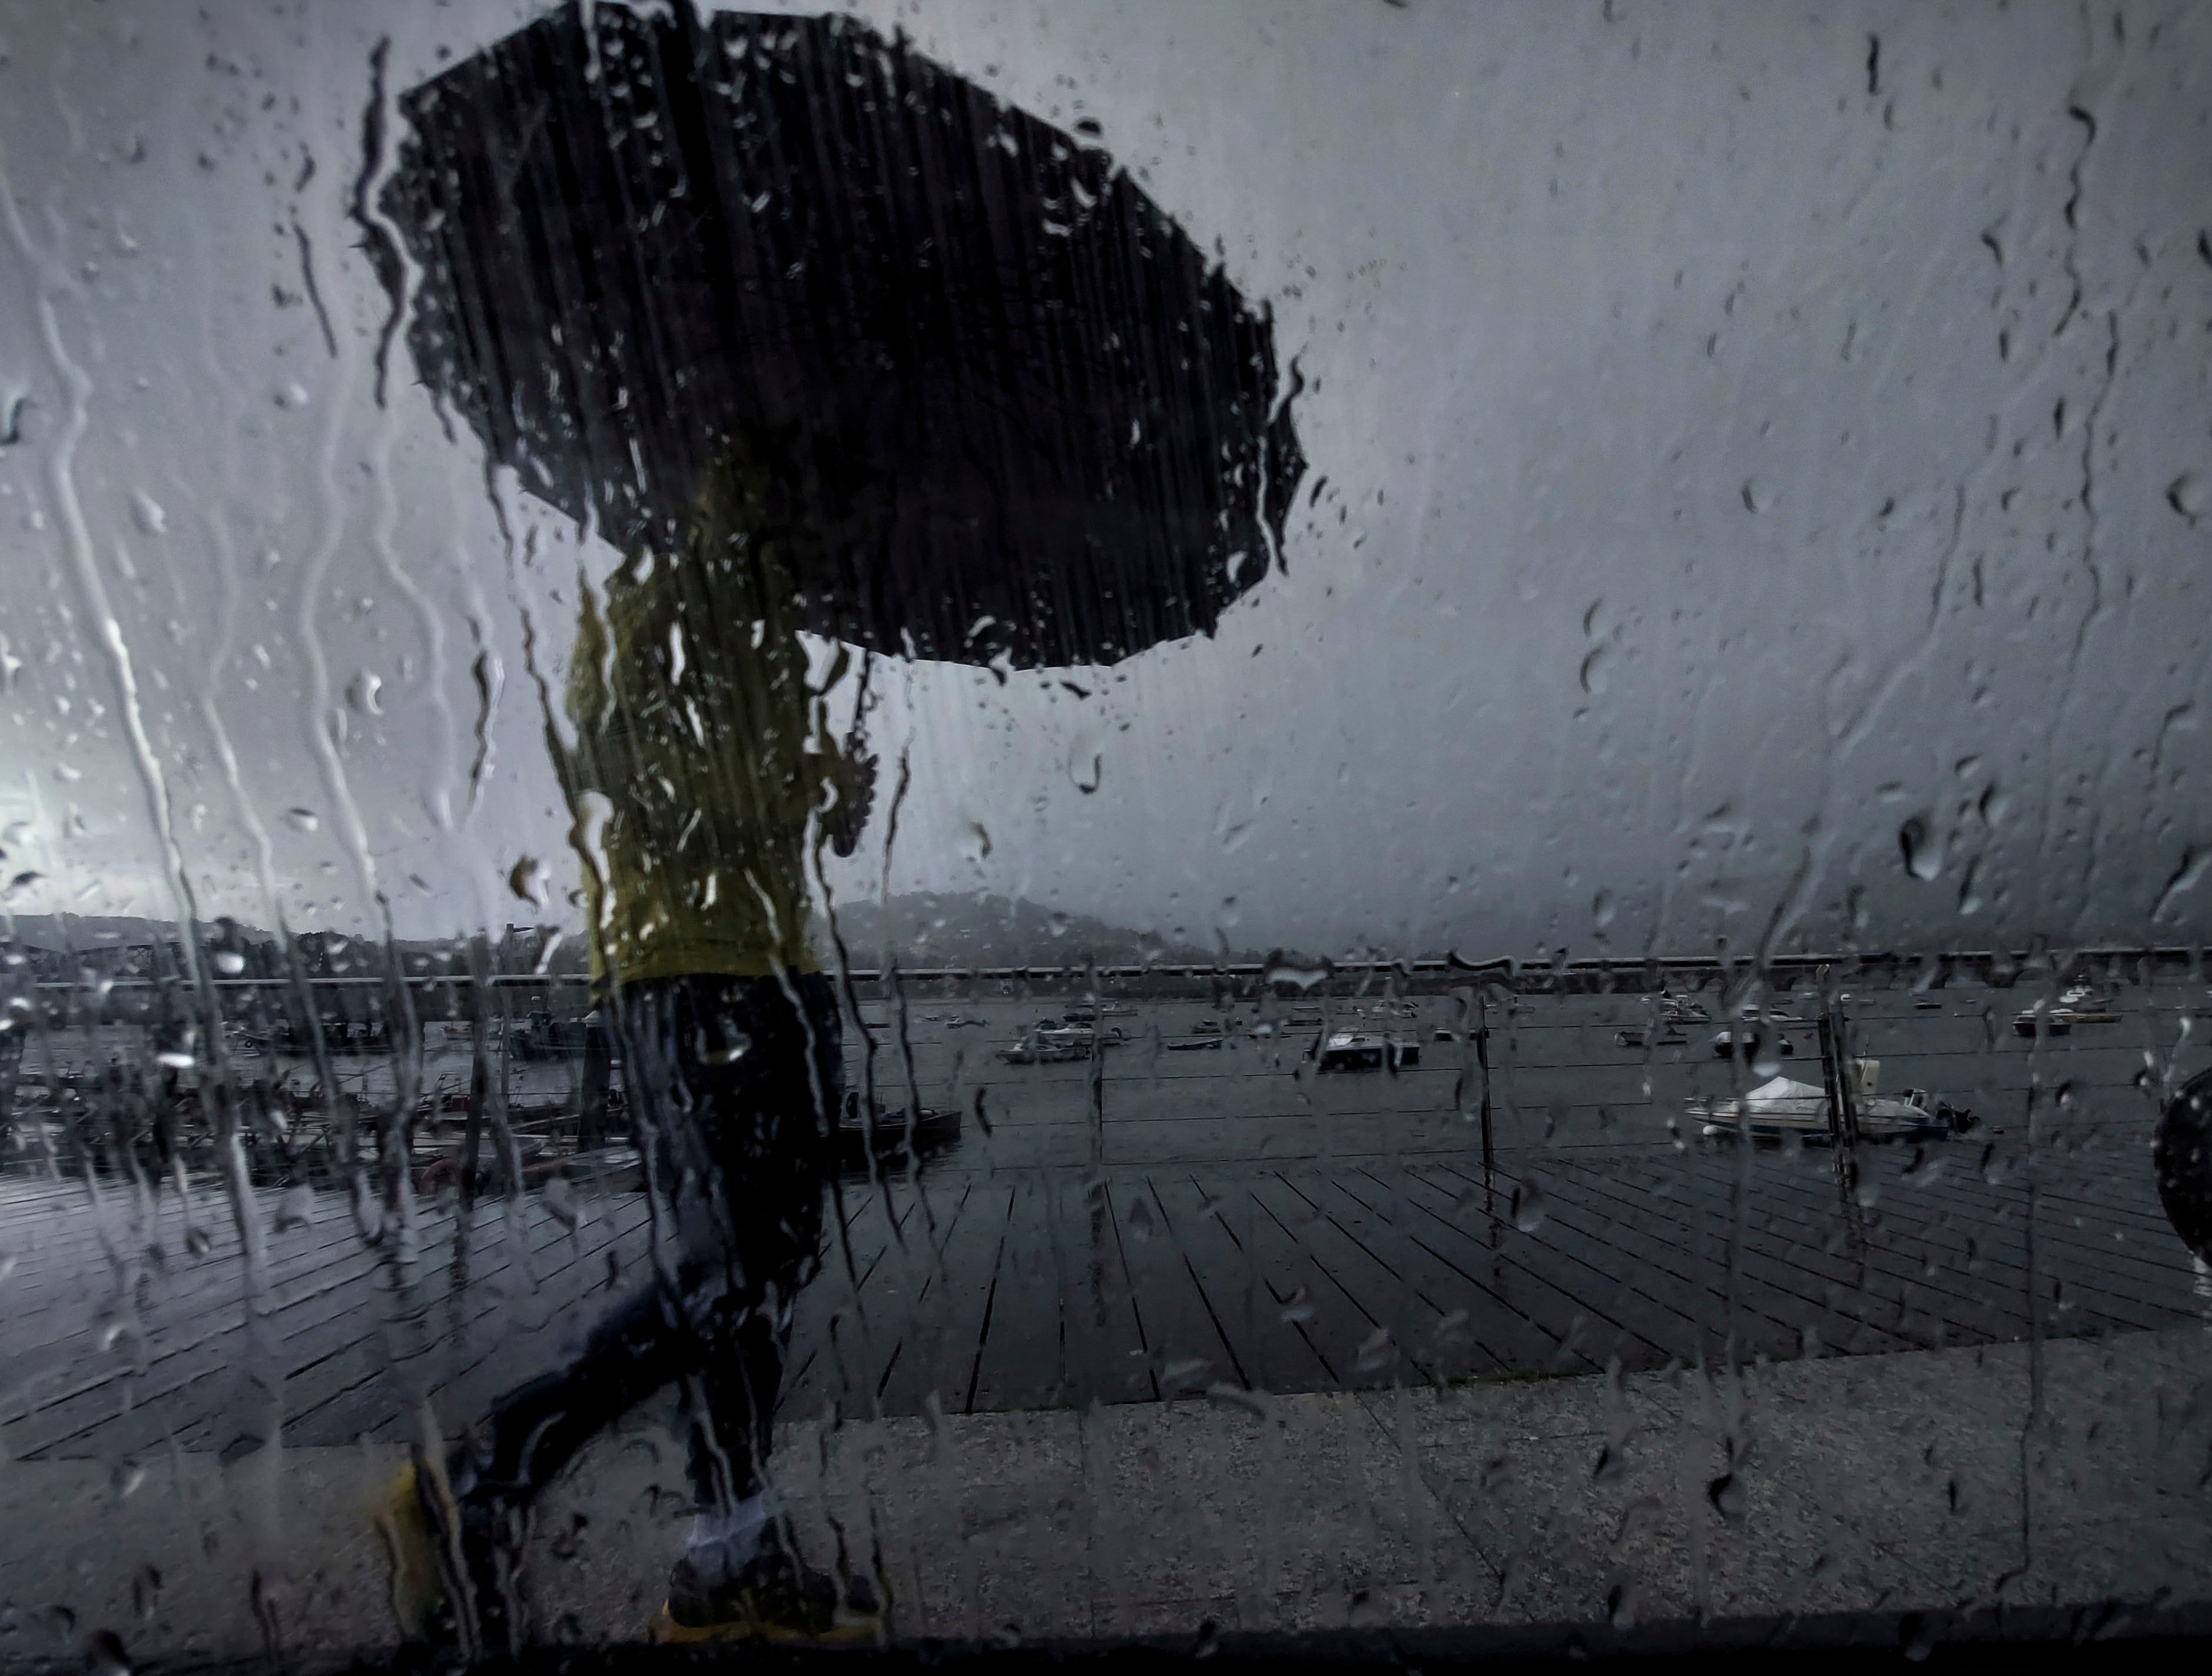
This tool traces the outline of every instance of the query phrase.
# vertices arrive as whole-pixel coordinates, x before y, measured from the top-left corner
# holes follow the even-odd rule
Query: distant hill
[[[1019,899],[971,894],[917,893],[838,905],[837,930],[854,964],[872,969],[892,953],[902,967],[1046,967],[1211,963],[1224,952]],[[177,943],[175,922],[138,916],[26,914],[0,924],[0,939],[33,950],[55,952],[39,960],[42,976],[70,977],[82,963],[122,975],[149,975],[154,948]],[[584,940],[571,929],[545,949],[555,928],[509,926],[493,938],[499,970],[581,973],[588,964]],[[295,931],[293,943],[307,975],[366,975],[383,969],[380,946],[331,932]],[[275,935],[251,926],[202,923],[198,928],[203,948],[235,950],[242,959],[224,971],[258,976],[280,975],[285,970]],[[458,939],[401,940],[397,946],[408,970],[424,973],[465,967],[465,943]],[[813,928],[815,946],[826,961],[836,953],[828,921],[817,914]],[[1263,956],[1231,950],[1229,959],[1249,962]]]
[[[1220,952],[1157,937],[1084,914],[1063,913],[1023,899],[992,896],[918,893],[894,896],[885,902],[863,901],[837,906],[836,932],[856,967],[874,967],[889,950],[903,967],[1064,967],[1094,962],[1101,965],[1207,962],[1219,957]],[[817,948],[826,956],[834,952],[829,924],[817,914],[814,929]]]
[[[106,947],[149,946],[177,939],[177,921],[144,917],[33,914],[12,916],[12,934],[7,932],[7,922],[0,922],[0,934],[21,944],[40,949],[86,950]],[[240,925],[234,929],[237,939],[246,944],[275,942],[272,934]],[[197,924],[204,941],[224,941],[224,928],[214,922],[203,921]]]

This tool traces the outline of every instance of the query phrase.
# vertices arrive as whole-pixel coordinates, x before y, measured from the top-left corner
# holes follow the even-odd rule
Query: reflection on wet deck
[[[1676,1145],[1667,1119],[1728,1071],[1694,1039],[1674,1051],[1626,1051],[1590,997],[1533,1004],[1494,1036],[1490,1167],[1456,1044],[1441,1043],[1420,1073],[1315,1079],[1266,1038],[1188,1054],[1154,1046],[1189,1005],[1099,1065],[1007,1067],[989,1051],[1007,1030],[915,1030],[922,1095],[986,1112],[953,1155],[916,1174],[842,1183],[821,1276],[802,1298],[785,1405],[792,1418],[944,1412],[1163,1399],[1221,1386],[1285,1393],[1819,1353],[1849,1354],[2158,1327],[2206,1318],[2208,1284],[2159,1208],[2148,1152],[2154,1108],[2133,1084],[2160,1020],[2147,1011],[2060,1051],[1994,1033],[1970,1005],[1934,1017],[1906,999],[1867,1029],[1889,1086],[1934,1085],[1980,1108],[1984,1126],[1949,1144],[1866,1149],[1856,1192],[1841,1192],[1828,1154]],[[450,1194],[422,1209],[409,1238],[366,1244],[342,1198],[318,1195],[303,1225],[300,1195],[258,1199],[269,1256],[259,1294],[246,1299],[234,1215],[210,1187],[143,1201],[116,1184],[16,1176],[0,1193],[0,1442],[12,1456],[145,1459],[173,1449],[240,1453],[272,1436],[311,1445],[414,1436],[426,1412],[451,1433],[503,1388],[556,1360],[610,1297],[651,1276],[647,1199],[614,1186],[482,1203],[464,1216]],[[2036,1076],[2069,1083],[2030,1148],[2022,1115]]]

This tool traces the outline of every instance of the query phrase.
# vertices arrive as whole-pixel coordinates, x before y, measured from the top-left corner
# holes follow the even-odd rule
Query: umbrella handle
[[[864,652],[860,694],[852,723],[839,750],[842,768],[836,782],[837,804],[829,813],[827,825],[833,851],[842,859],[855,853],[872,805],[878,767],[877,756],[866,749],[866,716],[873,697],[871,685],[875,654],[872,648]]]

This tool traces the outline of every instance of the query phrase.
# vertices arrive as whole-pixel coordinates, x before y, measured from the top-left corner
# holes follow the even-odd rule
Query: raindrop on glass
[[[348,702],[358,713],[371,716],[382,715],[380,693],[383,683],[381,677],[368,670],[362,670],[356,677],[347,691]]]
[[[533,856],[525,855],[515,863],[507,877],[508,887],[514,896],[543,908],[550,899],[551,890],[548,871],[541,861]]]
[[[1907,819],[1899,829],[1899,841],[1904,864],[1910,877],[1925,883],[1936,879],[1942,871],[1943,859],[1942,842],[1935,835],[1926,817],[1917,815]]]
[[[581,1214],[572,1184],[563,1176],[552,1176],[544,1182],[541,1195],[548,1212],[565,1226],[573,1229],[580,1223]]]
[[[1513,1194],[1511,1215],[1515,1228],[1524,1233],[1534,1233],[1543,1225],[1547,1211],[1547,1200],[1539,1183],[1532,1179],[1516,1185]]]

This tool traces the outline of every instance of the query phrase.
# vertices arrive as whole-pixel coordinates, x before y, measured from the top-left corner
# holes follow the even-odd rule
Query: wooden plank
[[[393,1356],[381,1325],[400,1304],[385,1290],[386,1312],[362,1306],[353,1313],[367,1330],[290,1370],[285,1382],[286,1435],[299,1442],[343,1443],[365,1436],[411,1435],[416,1420],[405,1400],[410,1387],[426,1392],[450,1429],[457,1429],[507,1390],[558,1361],[564,1340],[615,1296],[651,1284],[646,1262],[647,1219],[635,1211],[623,1218],[593,1218],[574,1235],[550,1217],[501,1242],[522,1244],[497,1271],[453,1289],[447,1264],[406,1303],[447,1318],[416,1353]],[[605,1254],[626,1245],[636,1256],[629,1287],[610,1280]],[[183,1447],[216,1447],[222,1416],[179,1435]],[[518,1330],[517,1315],[522,1309],[544,1310],[542,1324]]]
[[[800,1296],[795,1315],[779,1410],[794,1416],[860,1416],[874,1414],[875,1373],[888,1357],[894,1335],[886,1311],[878,1309],[874,1276],[908,1238],[919,1236],[921,1198],[909,1189],[886,1193],[872,1187],[847,1196],[844,1239],[833,1228],[827,1232],[823,1272]],[[851,1272],[846,1272],[849,1243]]]
[[[1072,1399],[1063,1343],[1061,1274],[1045,1184],[1038,1172],[1026,1172],[1018,1179],[981,1336],[973,1385],[960,1404],[963,1411],[1045,1407],[1062,1405]]]
[[[1656,1208],[1653,1194],[1631,1177],[1583,1164],[1560,1173],[1553,1185],[1551,1214],[1586,1227],[1595,1238],[1609,1240],[1680,1286],[1703,1314],[1717,1343],[1723,1342],[1729,1326],[1724,1319],[1730,1284],[1724,1231],[1709,1242],[1699,1236],[1707,1224],[1724,1223],[1731,1207],[1712,1202],[1721,1185],[1691,1177],[1680,1215],[1670,1216]],[[1847,1280],[1808,1271],[1804,1245],[1773,1243],[1770,1231],[1747,1226],[1733,1281],[1739,1307],[1740,1351],[1790,1356],[1799,1354],[1808,1325],[1820,1332],[1823,1342],[1869,1351],[1917,1347],[1842,1306]]]
[[[1784,1193],[1801,1187],[1819,1203],[1819,1185],[1781,1176],[1753,1182],[1751,1191],[1759,1216],[1747,1219],[1736,1280],[1744,1297],[1759,1299],[1759,1314],[1791,1329],[1788,1342],[1771,1348],[1776,1353],[1796,1353],[1796,1340],[1809,1325],[1831,1349],[1869,1352],[1924,1347],[1926,1340],[1901,1333],[1894,1324],[1906,1300],[1883,1265],[1827,1248],[1841,1228],[1790,1209]],[[1572,1192],[1584,1195],[1594,1211],[1630,1228],[1651,1226],[1648,1198],[1618,1175],[1586,1164],[1574,1171]],[[1703,1199],[1699,1212],[1724,1219],[1730,1208],[1713,1202],[1727,1184],[1693,1175],[1689,1187]],[[1704,1270],[1708,1288],[1725,1284],[1726,1257],[1692,1257]]]
[[[2145,1254],[2107,1249],[2094,1238],[2096,1224],[2089,1216],[2053,1224],[2039,1210],[2037,1235],[2038,1266],[2045,1283],[2056,1280],[2105,1327],[2149,1329],[2172,1324],[2177,1315],[2194,1319],[2199,1313],[2186,1260],[2162,1264]],[[1903,1239],[1917,1239],[1923,1247],[1923,1267],[1934,1254],[1959,1258],[1957,1290],[1990,1290],[1998,1273],[2012,1276],[2010,1306],[2021,1310],[2022,1333],[2025,1329],[2024,1306],[2017,1303],[2027,1290],[2026,1189],[2022,1186],[2008,1200],[1999,1198],[1986,1221],[1961,1211],[1957,1201],[1940,1198],[1941,1181],[1922,1194],[1886,1182],[1880,1203],[1880,1221],[1896,1262],[1911,1263],[1911,1254],[1898,1248]],[[1971,1236],[1976,1243],[1979,1276],[1966,1268],[1965,1241]],[[2184,1260],[2187,1252],[2175,1240],[2175,1252]],[[1938,1278],[1918,1276],[1936,1284]]]
[[[1145,1178],[1153,1200],[1212,1320],[1218,1323],[1232,1355],[1237,1377],[1249,1389],[1287,1393],[1336,1388],[1335,1374],[1315,1347],[1296,1307],[1289,1310],[1224,1218],[1224,1201],[1207,1193],[1193,1176],[1162,1175]]]
[[[1361,1383],[1388,1383],[1387,1363],[1363,1369],[1362,1360],[1382,1352],[1383,1322],[1366,1312],[1359,1298],[1340,1282],[1307,1242],[1304,1229],[1287,1221],[1270,1207],[1258,1189],[1261,1181],[1249,1172],[1217,1179],[1212,1184],[1220,1199],[1218,1215],[1252,1260],[1269,1298],[1285,1320],[1294,1324],[1322,1363],[1328,1389],[1352,1389]]]
[[[913,1289],[913,1307],[876,1386],[884,1414],[927,1414],[933,1403],[947,1413],[963,1411],[970,1391],[1015,1193],[1013,1184],[986,1180],[963,1187],[957,1213],[937,1236],[910,1243],[903,1261],[892,1260]]]
[[[1501,1224],[1499,1216],[1478,1210],[1472,1229],[1462,1207],[1475,1183],[1464,1168],[1440,1169],[1433,1172],[1406,1172],[1401,1202],[1409,1212],[1408,1232],[1439,1259],[1466,1272],[1491,1301],[1477,1319],[1503,1338],[1510,1332],[1513,1369],[1528,1371],[1559,1371],[1564,1343],[1589,1367],[1618,1356],[1626,1368],[1655,1367],[1684,1352],[1676,1343],[1686,1330],[1680,1309],[1666,1309],[1622,1280],[1620,1254],[1588,1239],[1565,1221],[1527,1232]],[[1499,1172],[1498,1211],[1501,1215],[1516,1182]],[[1527,1321],[1536,1336],[1513,1325],[1516,1317]]]
[[[1167,1216],[1147,1182],[1140,1177],[1107,1183],[1108,1206],[1116,1220],[1134,1315],[1158,1395],[1164,1399],[1205,1390],[1218,1383],[1245,1384],[1241,1367],[1174,1236]]]
[[[1999,1342],[2026,1336],[2028,1323],[2019,1290],[1964,1271],[1948,1285],[1923,1272],[1925,1261],[1894,1246],[1879,1215],[1864,1218],[1863,1243],[1838,1245],[1844,1211],[1825,1184],[1775,1172],[1760,1183],[1760,1199],[1768,1210],[1771,1233],[1777,1240],[1793,1240],[1788,1259],[1802,1269],[1829,1277],[1832,1284],[1849,1289],[1850,1306],[1838,1311],[1850,1318],[1893,1332],[1903,1331],[1917,1301],[1934,1326],[1908,1340],[1923,1345],[1939,1342]]]
[[[1426,1383],[1439,1383],[1466,1370],[1469,1347],[1438,1339],[1438,1328],[1457,1304],[1442,1301],[1409,1278],[1404,1252],[1382,1255],[1346,1228],[1338,1206],[1324,1205],[1320,1181],[1310,1177],[1304,1185],[1276,1171],[1255,1179],[1254,1194],[1291,1229],[1336,1285],[1352,1297],[1366,1320],[1388,1337],[1385,1345],[1363,1344],[1355,1370],[1354,1384],[1389,1385],[1409,1376]]]
[[[1500,1262],[1514,1267],[1539,1263],[1546,1277],[1586,1305],[1594,1304],[1663,1361],[1689,1324],[1655,1307],[1601,1267],[1523,1239],[1506,1251],[1486,1242],[1482,1231],[1467,1230],[1451,1213],[1415,1232],[1421,1202],[1457,1211],[1457,1197],[1442,1192],[1409,1169],[1388,1174],[1370,1167],[1329,1186],[1351,1206],[1354,1229],[1364,1241],[1387,1248],[1413,1271],[1435,1274],[1437,1288],[1466,1317],[1468,1339],[1482,1351],[1484,1363],[1468,1371],[1541,1370],[1555,1364],[1559,1342],[1518,1310],[1510,1307],[1480,1278]],[[1596,1354],[1601,1345],[1589,1339],[1587,1353]]]
[[[1159,1394],[1144,1321],[1136,1307],[1121,1232],[1105,1181],[1084,1170],[1050,1172],[1046,1182],[1051,1237],[1061,1286],[1061,1350],[1072,1400],[1111,1402],[1154,1400]]]

